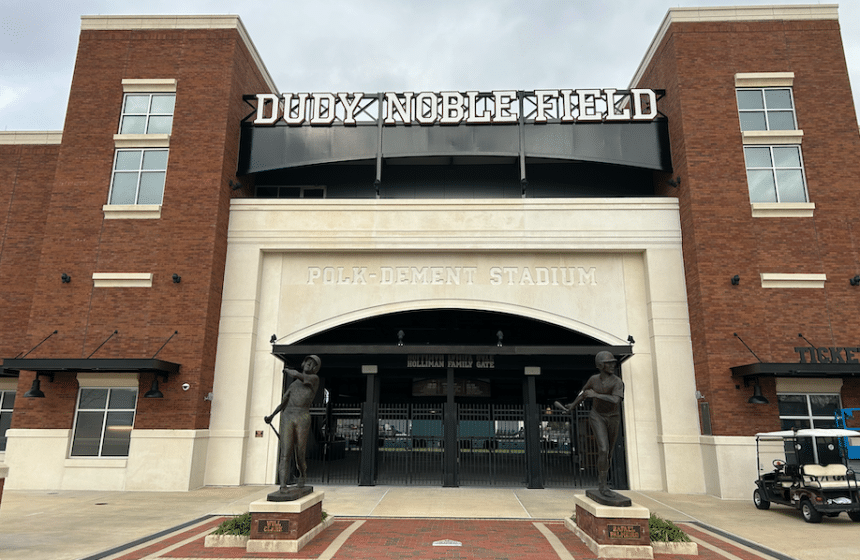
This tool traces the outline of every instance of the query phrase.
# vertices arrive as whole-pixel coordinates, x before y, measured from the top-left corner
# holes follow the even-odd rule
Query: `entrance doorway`
[[[595,370],[594,354],[608,349],[622,361],[633,354],[630,346],[608,346],[579,333],[518,316],[466,310],[434,310],[388,315],[339,327],[292,345],[273,345],[273,352],[288,364],[298,364],[307,353],[320,355],[322,388],[312,410],[313,432],[309,446],[309,481],[328,484],[464,486],[584,487],[596,482],[596,447],[587,426],[587,402],[571,414],[551,410],[553,401],[570,402]],[[627,487],[623,433],[614,452],[611,485],[619,490]],[[474,343],[495,329],[493,344]],[[404,343],[405,338],[420,337],[413,343]]]

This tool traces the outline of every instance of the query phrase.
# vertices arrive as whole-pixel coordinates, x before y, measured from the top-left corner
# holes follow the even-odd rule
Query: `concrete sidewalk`
[[[85,558],[167,530],[210,514],[237,514],[246,512],[250,502],[264,497],[274,486],[245,486],[241,487],[210,487],[183,493],[102,492],[84,491],[5,491],[0,509],[0,560],[48,559],[57,560]],[[727,501],[701,495],[680,495],[655,492],[624,491],[632,500],[664,518],[679,522],[698,522],[789,557],[801,560],[843,560],[856,554],[859,527],[844,515],[827,519],[816,525],[804,523],[798,511],[779,506],[767,511],[756,510],[751,500]],[[560,520],[571,515],[573,510],[571,495],[583,490],[503,488],[364,487],[315,485],[316,489],[325,491],[324,510],[337,517],[463,518]]]

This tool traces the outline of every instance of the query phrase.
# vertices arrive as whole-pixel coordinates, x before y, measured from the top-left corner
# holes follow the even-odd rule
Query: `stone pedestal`
[[[586,496],[576,495],[574,499],[576,510],[576,522],[566,518],[565,525],[576,534],[598,558],[653,558],[653,550],[650,542],[649,525],[649,510],[634,503],[628,507],[616,507],[601,505]]]
[[[281,502],[274,502],[266,500],[257,500],[248,505],[251,516],[251,533],[246,548],[247,552],[297,552],[320,532],[330,524],[322,522],[322,505],[324,492],[317,491],[293,501]]]

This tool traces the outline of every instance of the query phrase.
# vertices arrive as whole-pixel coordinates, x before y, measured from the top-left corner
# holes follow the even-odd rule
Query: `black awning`
[[[836,363],[825,364],[819,363],[753,363],[747,365],[731,367],[732,376],[745,378],[756,377],[808,378],[831,378],[860,377],[860,364]]]
[[[179,373],[180,364],[156,359],[124,359],[120,358],[80,359],[52,358],[27,359],[7,358],[0,369],[0,376],[16,377],[20,371],[34,371],[38,373],[51,373],[68,372],[72,373],[87,372],[151,372],[164,376],[175,375]]]

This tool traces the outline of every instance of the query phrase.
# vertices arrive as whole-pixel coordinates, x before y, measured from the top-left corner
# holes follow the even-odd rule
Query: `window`
[[[138,392],[136,388],[99,388],[81,387],[79,394],[71,452],[71,457],[128,457],[130,435],[134,420]]]
[[[108,203],[112,205],[153,204],[161,204],[165,181],[168,156],[168,149],[122,149],[116,151],[113,172],[113,176]]]
[[[170,134],[172,126],[175,98],[175,93],[127,93],[124,98],[119,134]]]
[[[807,198],[800,147],[796,146],[744,146],[749,192],[751,202],[807,202]]]
[[[5,451],[7,442],[6,433],[11,424],[12,409],[13,409],[15,398],[15,391],[0,391],[0,452]]]
[[[778,406],[782,430],[788,430],[794,428],[802,429],[807,428],[836,428],[835,412],[841,408],[840,398],[839,394],[778,394]],[[809,463],[818,463],[827,464],[838,461],[838,441],[834,438],[800,438],[800,449],[795,450],[800,464]]]
[[[741,129],[743,131],[792,130],[797,129],[791,88],[758,88],[754,89],[737,89],[737,97]]]
[[[256,187],[256,198],[309,198],[320,199],[325,198],[326,191],[324,186],[281,186],[261,185]]]

